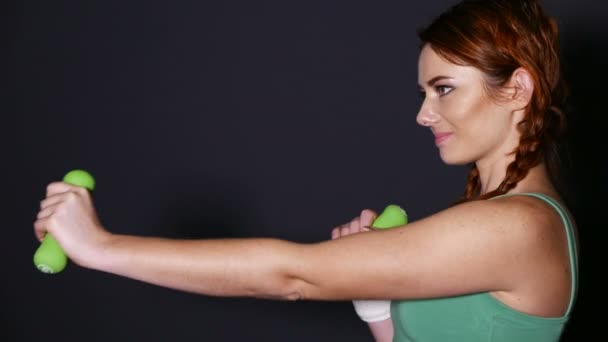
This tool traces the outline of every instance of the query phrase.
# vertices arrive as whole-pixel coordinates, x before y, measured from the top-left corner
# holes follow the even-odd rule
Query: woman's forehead
[[[481,73],[478,69],[470,66],[465,66],[453,63],[447,60],[437,53],[427,44],[421,51],[418,64],[418,81],[420,85],[425,85],[430,80],[439,76],[443,76],[451,78],[479,78]]]

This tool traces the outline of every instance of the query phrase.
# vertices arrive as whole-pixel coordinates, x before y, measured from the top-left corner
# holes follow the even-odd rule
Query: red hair
[[[480,196],[480,182],[477,168],[473,164],[462,201],[490,198],[507,192],[526,176],[530,169],[544,161],[555,180],[559,155],[557,151],[557,143],[565,128],[565,116],[561,108],[565,96],[566,88],[562,77],[558,49],[558,28],[555,20],[544,12],[537,0],[464,0],[439,16],[427,27],[418,33],[423,46],[428,45],[443,58],[454,64],[472,66],[482,71],[485,76],[485,88],[491,97],[500,99],[501,91],[516,69],[523,68],[529,72],[534,83],[534,91],[523,119],[518,126],[521,135],[519,145],[514,151],[515,159],[507,168],[506,176],[497,188]]]

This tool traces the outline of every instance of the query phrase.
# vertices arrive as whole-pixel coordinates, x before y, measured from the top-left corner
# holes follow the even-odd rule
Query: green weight
[[[69,184],[86,188],[91,191],[95,189],[95,180],[90,173],[86,171],[77,169],[69,172],[64,176],[63,181]]]
[[[39,270],[44,273],[49,273],[51,274],[60,272],[67,266],[67,257],[55,239],[49,234],[47,234],[34,255],[34,263]]]
[[[61,272],[66,267],[68,258],[60,246],[50,234],[47,234],[36,251],[33,260],[36,268],[42,272],[52,274]],[[64,176],[63,181],[66,183],[77,186],[83,187],[91,191],[95,188],[95,181],[91,174],[84,170],[77,169],[69,172]]]
[[[401,207],[397,205],[392,204],[387,206],[377,218],[373,221],[372,227],[376,229],[386,229],[404,225],[408,223],[408,218],[407,214]]]

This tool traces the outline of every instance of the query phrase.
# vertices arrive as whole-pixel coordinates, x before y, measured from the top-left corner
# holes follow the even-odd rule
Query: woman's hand
[[[41,241],[48,232],[59,244],[70,259],[81,266],[90,266],[91,262],[95,260],[104,243],[108,241],[111,236],[101,225],[92,202],[92,199],[88,190],[82,187],[73,186],[63,182],[55,182],[48,185],[45,199],[41,201],[40,208],[34,225],[36,238]]]
[[[349,222],[340,226],[336,227],[332,230],[332,240],[341,237],[352,234],[369,231],[377,215],[374,211],[368,209],[364,209],[359,216],[355,218]]]

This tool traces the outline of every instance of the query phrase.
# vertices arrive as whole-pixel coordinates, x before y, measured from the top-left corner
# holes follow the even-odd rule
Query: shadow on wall
[[[568,112],[570,116],[569,128],[571,133],[568,141],[570,153],[567,182],[571,190],[569,204],[578,225],[580,252],[579,267],[579,285],[578,300],[574,308],[572,319],[565,331],[562,341],[580,341],[583,336],[587,336],[603,326],[591,313],[592,304],[602,297],[599,287],[599,282],[595,282],[590,278],[598,273],[594,270],[603,268],[600,244],[605,240],[599,236],[604,233],[602,214],[602,202],[608,195],[602,176],[607,174],[602,164],[606,154],[601,148],[602,131],[606,129],[600,122],[605,113],[608,97],[605,91],[605,82],[608,78],[606,63],[608,59],[608,42],[596,33],[580,34],[562,37],[562,58],[565,77],[570,89],[570,96]]]

